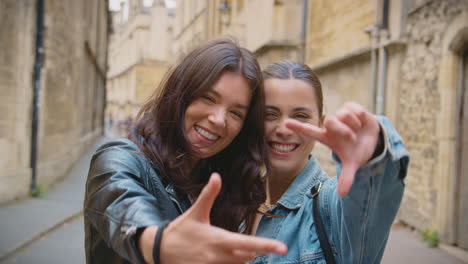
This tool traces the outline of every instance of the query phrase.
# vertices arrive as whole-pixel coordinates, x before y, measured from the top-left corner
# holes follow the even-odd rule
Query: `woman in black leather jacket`
[[[287,251],[286,246],[278,241],[244,235],[234,232],[248,230],[250,221],[246,221],[265,199],[264,184],[260,176],[263,164],[267,164],[265,150],[263,114],[264,110],[264,93],[260,68],[253,55],[230,40],[222,39],[208,42],[192,51],[168,72],[157,93],[142,107],[128,139],[115,140],[100,147],[93,156],[87,181],[84,207],[85,221],[85,247],[87,263],[243,263],[253,258],[258,251],[283,254]]]

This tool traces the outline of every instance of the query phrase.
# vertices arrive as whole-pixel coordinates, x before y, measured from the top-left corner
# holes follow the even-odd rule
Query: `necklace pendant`
[[[268,210],[276,206],[276,204],[270,204],[266,202],[265,202],[261,205],[264,207],[268,209]]]

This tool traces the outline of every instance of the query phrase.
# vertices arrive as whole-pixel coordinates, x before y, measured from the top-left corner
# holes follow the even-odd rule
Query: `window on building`
[[[143,0],[143,3],[144,7],[152,7],[154,0]]]
[[[129,15],[129,2],[130,1],[126,0],[121,3],[122,5],[122,21],[124,22],[128,21]]]
[[[243,10],[244,6],[244,0],[237,0],[237,12],[241,12]]]

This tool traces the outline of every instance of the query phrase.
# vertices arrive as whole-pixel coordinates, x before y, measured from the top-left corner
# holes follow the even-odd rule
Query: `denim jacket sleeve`
[[[138,153],[139,149],[131,141],[122,139],[110,142],[99,148],[92,158],[86,186],[85,200],[84,205],[85,229],[89,223],[99,235],[117,254],[133,263],[144,263],[142,257],[137,247],[136,234],[139,228],[158,224],[167,219],[172,219],[177,216],[175,208],[170,210],[173,206],[171,201],[164,193],[164,188],[158,177],[151,177],[156,175],[154,171],[150,172],[150,165],[146,160],[143,155]],[[95,241],[88,241],[91,248]],[[101,254],[94,251],[89,254]]]
[[[336,258],[338,263],[380,263],[388,237],[391,226],[400,205],[404,189],[404,179],[406,175],[409,162],[409,155],[403,144],[402,139],[386,117],[379,116],[378,119],[384,134],[384,149],[382,153],[367,163],[356,172],[355,180],[348,195],[340,199],[336,191],[337,183],[337,177],[332,178],[325,183],[323,190],[324,194],[319,195],[321,204],[321,214],[328,220],[326,228],[331,243],[337,250],[338,254]],[[337,175],[341,172],[341,165],[337,159]]]

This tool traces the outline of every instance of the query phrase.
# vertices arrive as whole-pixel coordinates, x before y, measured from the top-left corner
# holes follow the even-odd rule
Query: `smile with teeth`
[[[285,153],[290,152],[295,149],[298,145],[299,144],[288,144],[274,143],[270,143],[270,146],[275,150],[279,152]]]
[[[195,130],[201,135],[206,138],[206,139],[211,140],[213,141],[218,139],[220,137],[217,135],[213,134],[206,130],[200,127],[196,126],[195,125]]]

